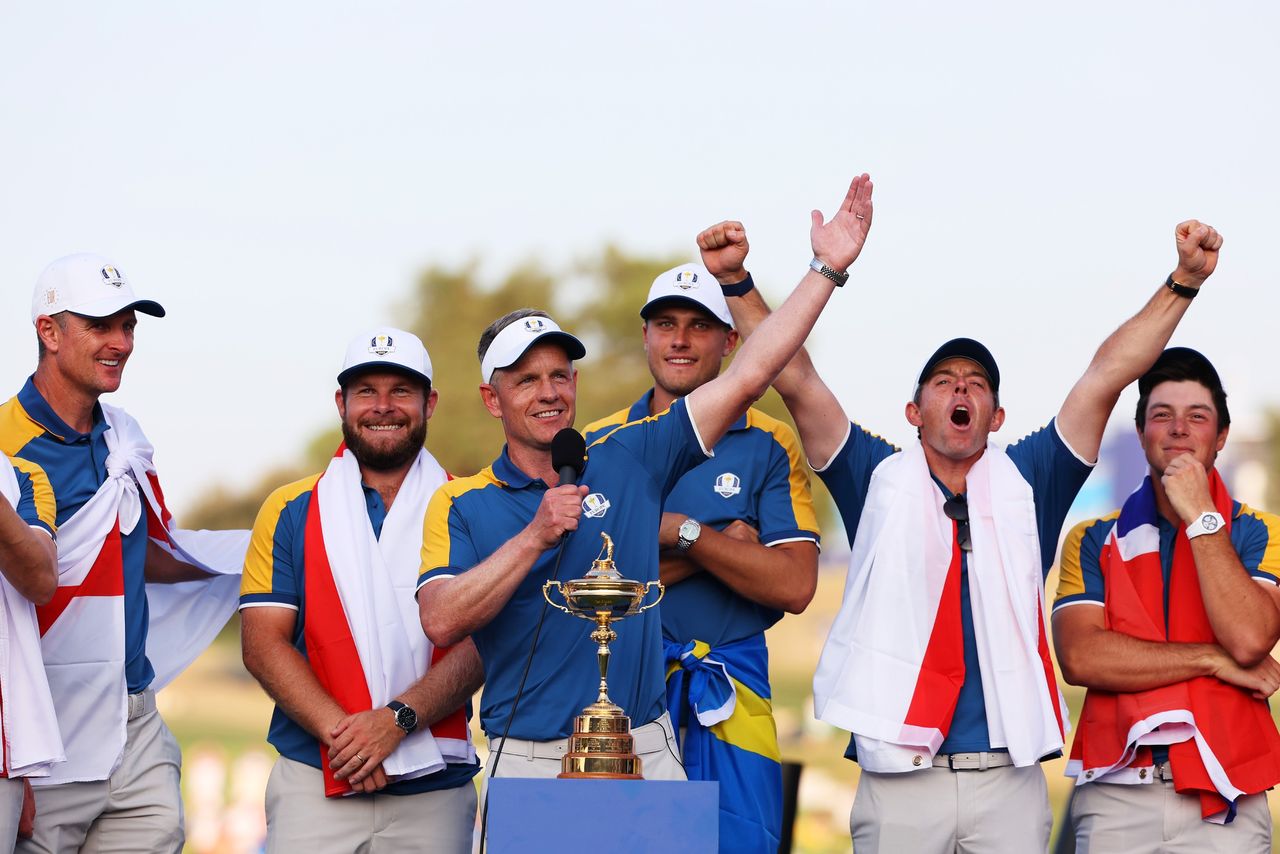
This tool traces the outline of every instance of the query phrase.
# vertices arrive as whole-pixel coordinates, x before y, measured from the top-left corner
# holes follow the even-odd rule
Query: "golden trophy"
[[[601,533],[605,545],[584,578],[562,582],[550,580],[543,585],[543,595],[548,603],[566,613],[595,623],[596,627],[589,637],[598,643],[597,656],[600,673],[599,693],[597,699],[575,718],[574,732],[569,740],[569,750],[562,760],[561,778],[641,779],[641,760],[635,753],[627,714],[608,698],[607,673],[610,655],[609,643],[618,637],[609,624],[658,605],[666,591],[660,581],[641,582],[622,577],[613,561],[614,544],[608,533]],[[657,586],[658,598],[648,605],[641,605],[651,588]],[[565,606],[552,601],[549,590],[554,587],[559,590]]]

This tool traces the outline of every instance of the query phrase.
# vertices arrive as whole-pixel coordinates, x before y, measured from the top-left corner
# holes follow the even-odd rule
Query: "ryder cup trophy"
[[[643,582],[622,578],[613,561],[614,543],[607,533],[602,533],[604,546],[584,578],[562,582],[551,580],[544,583],[543,594],[548,603],[566,613],[594,622],[596,627],[589,637],[598,643],[597,655],[601,679],[597,699],[575,718],[574,732],[569,740],[569,750],[562,760],[561,778],[641,779],[641,761],[634,751],[628,715],[608,698],[607,673],[610,655],[609,643],[618,637],[609,624],[656,606],[664,595],[664,586],[658,581]],[[641,605],[650,588],[657,586],[658,598],[648,605]],[[552,601],[549,590],[554,587],[559,590],[565,606]]]

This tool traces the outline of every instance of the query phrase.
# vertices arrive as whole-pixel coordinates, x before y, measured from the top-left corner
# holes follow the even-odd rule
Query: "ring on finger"
[[[358,762],[362,764],[366,761],[364,757],[359,753],[358,752],[355,756],[355,757]]]

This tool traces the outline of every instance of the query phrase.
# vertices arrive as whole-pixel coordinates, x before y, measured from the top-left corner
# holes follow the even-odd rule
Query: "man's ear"
[[[482,383],[479,388],[483,403],[485,407],[493,417],[501,419],[502,415],[502,409],[499,397],[496,391],[492,385],[488,383]]]
[[[1006,416],[1005,411],[1003,407],[999,407],[992,413],[991,421],[990,432],[997,432],[1003,424]]]
[[[918,428],[922,427],[922,415],[919,407],[914,401],[910,401],[906,404],[905,411],[906,418],[911,425]]]
[[[335,391],[335,403],[341,420],[345,420],[346,409],[345,402],[345,394],[344,389],[340,388]]]
[[[439,395],[437,390],[432,388],[427,397],[425,405],[425,415],[426,421],[430,419],[438,402]]]

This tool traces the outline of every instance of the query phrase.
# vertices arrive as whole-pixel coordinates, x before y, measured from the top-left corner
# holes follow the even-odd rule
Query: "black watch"
[[[404,731],[406,735],[411,734],[417,729],[418,723],[416,711],[411,707],[399,701],[393,700],[385,706],[393,712],[395,725]]]

